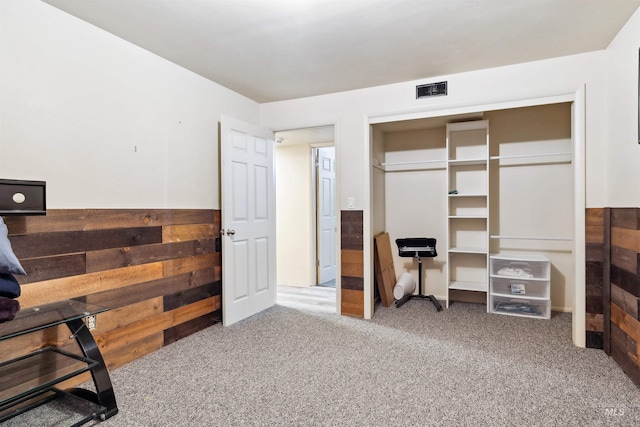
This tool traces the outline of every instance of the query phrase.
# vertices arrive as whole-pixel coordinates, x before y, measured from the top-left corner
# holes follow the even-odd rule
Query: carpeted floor
[[[603,351],[577,348],[571,342],[571,316],[557,313],[548,321],[486,314],[484,306],[458,303],[439,313],[424,301],[411,301],[402,307],[378,308],[372,321],[277,306],[229,327],[213,326],[111,372],[120,413],[99,425],[106,427],[129,426],[404,426],[442,425],[543,426],[640,425],[640,391]],[[27,421],[22,417],[21,425],[47,425],[42,417]]]

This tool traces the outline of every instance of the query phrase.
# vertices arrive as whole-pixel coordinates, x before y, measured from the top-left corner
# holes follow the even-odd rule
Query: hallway
[[[336,313],[336,291],[335,287],[329,287],[319,286],[307,287],[288,285],[277,285],[277,304],[292,308],[304,310],[320,311],[326,313]]]

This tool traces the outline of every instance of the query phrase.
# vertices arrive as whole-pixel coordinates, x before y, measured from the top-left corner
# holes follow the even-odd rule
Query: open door
[[[275,223],[274,137],[272,133],[229,117],[223,117],[221,121],[221,177],[222,191],[221,202],[222,224],[221,229],[223,268],[222,277],[223,325],[228,326],[274,305],[276,301],[276,242]]]
[[[330,282],[336,280],[336,224],[335,201],[336,172],[335,171],[335,147],[322,147],[316,149],[317,179],[317,226],[318,284]]]

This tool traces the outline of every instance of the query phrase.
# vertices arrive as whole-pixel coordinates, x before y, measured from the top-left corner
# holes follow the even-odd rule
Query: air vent
[[[445,82],[440,82],[421,85],[416,86],[416,99],[427,97],[440,96],[447,95],[447,81],[443,81]]]

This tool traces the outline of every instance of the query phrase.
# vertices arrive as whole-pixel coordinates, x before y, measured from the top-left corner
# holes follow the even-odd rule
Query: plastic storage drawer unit
[[[522,279],[541,279],[548,280],[550,275],[550,265],[549,261],[546,257],[537,255],[505,255],[499,254],[491,257],[491,266],[490,270],[492,276],[509,277],[516,277]]]
[[[490,293],[489,312],[516,316],[549,319],[551,312],[550,289],[550,263],[549,259],[541,255],[501,254],[490,255]]]
[[[550,318],[550,300],[539,300],[518,298],[504,297],[492,295],[491,298],[491,311],[495,313],[526,317],[533,317],[546,319]]]
[[[492,277],[491,280],[491,293],[506,296],[529,297],[542,298],[549,299],[549,285],[548,281],[537,281],[531,280],[511,279]]]

